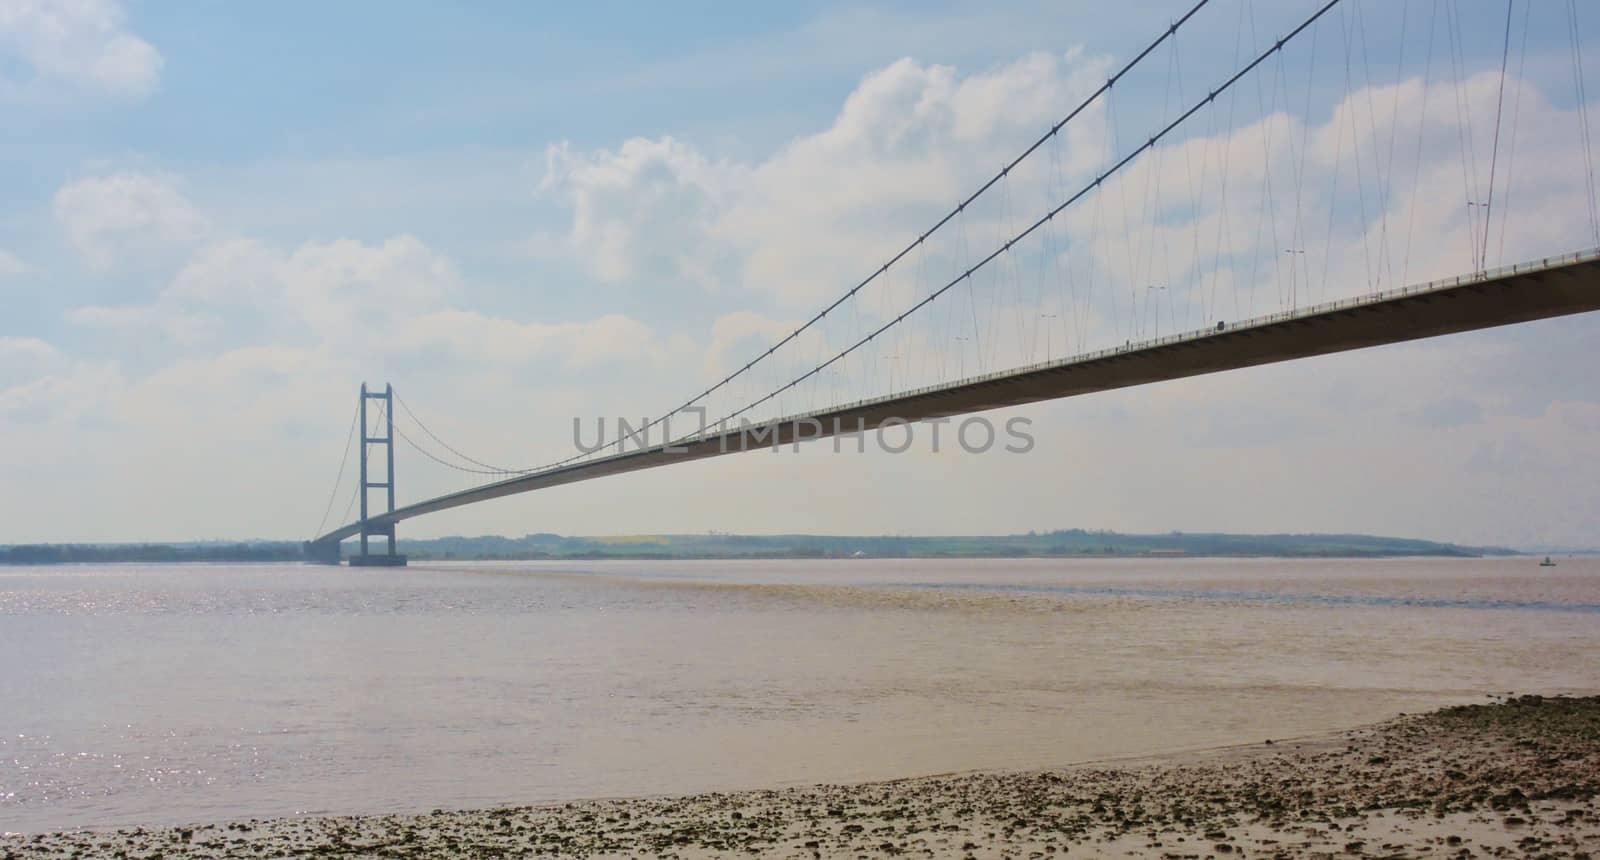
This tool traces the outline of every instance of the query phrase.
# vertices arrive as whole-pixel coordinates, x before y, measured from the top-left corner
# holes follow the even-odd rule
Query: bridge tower
[[[406,566],[406,557],[396,552],[395,522],[390,519],[380,519],[374,523],[369,507],[371,489],[384,489],[387,507],[380,514],[393,512],[395,507],[393,401],[392,385],[386,385],[382,393],[370,392],[364,382],[360,391],[359,418],[361,432],[359,473],[360,521],[360,542],[359,553],[350,557],[349,562],[351,566]],[[383,445],[385,463],[382,481],[373,481],[370,460],[371,447]],[[382,435],[373,435],[368,413],[368,404],[373,401],[383,402]],[[370,538],[382,536],[387,539],[387,553],[372,553],[369,549]]]

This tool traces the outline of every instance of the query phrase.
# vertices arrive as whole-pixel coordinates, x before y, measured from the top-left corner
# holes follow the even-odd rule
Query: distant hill
[[[1497,547],[1476,547],[1412,539],[1341,534],[1294,534],[1254,535],[1176,532],[1148,535],[1068,529],[1001,536],[921,536],[738,535],[715,533],[703,535],[650,535],[619,537],[568,537],[552,534],[531,534],[519,539],[495,536],[399,541],[400,550],[415,559],[653,558],[698,558],[993,557],[1203,556],[1265,557],[1370,557],[1425,556],[1466,557],[1519,554],[1514,550]]]
[[[995,536],[921,536],[735,535],[731,534],[574,537],[543,533],[514,538],[499,536],[461,537],[398,541],[398,549],[415,560],[646,559],[740,558],[959,557],[1179,557],[1191,556],[1326,558],[1426,556],[1461,557],[1518,555],[1518,551],[1497,547],[1476,547],[1412,539],[1342,534],[1287,534],[1259,535],[1173,532],[1147,535],[1074,529]],[[229,562],[280,562],[301,560],[301,543],[292,541],[123,544],[70,544],[0,545],[0,564]]]

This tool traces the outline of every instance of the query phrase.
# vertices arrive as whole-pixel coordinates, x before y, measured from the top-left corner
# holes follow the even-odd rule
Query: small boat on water
[[[1539,567],[1553,567],[1557,565],[1552,560],[1550,556],[1546,556],[1540,564]]]

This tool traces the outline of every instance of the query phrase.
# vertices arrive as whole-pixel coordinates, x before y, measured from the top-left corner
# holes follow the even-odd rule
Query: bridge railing
[[[1077,354],[1060,359],[1029,364],[939,384],[918,387],[834,405],[826,409],[770,419],[768,423],[785,423],[825,412],[848,411],[939,392],[944,390],[1051,369],[1089,363],[1136,351],[1187,342],[1334,311],[1371,305],[1403,297],[1453,288],[1466,284],[1555,268],[1600,258],[1600,247],[1482,270],[1472,273],[1427,281],[1412,285],[1249,318],[1230,324],[1220,322],[1214,326]],[[703,433],[690,434],[674,440],[671,444],[690,441],[720,431],[708,426]]]
[[[836,413],[861,410],[963,387],[970,387],[1046,370],[1084,364],[1143,350],[1244,331],[1256,327],[1346,309],[1357,308],[1407,296],[1413,296],[1511,276],[1551,270],[1600,259],[1600,247],[1423,283],[1407,287],[1313,305],[1297,311],[1276,313],[1244,320],[1231,326],[1210,327],[1081,354],[1055,361],[1041,362],[992,373],[978,375],[942,385],[924,386],[762,422],[768,426]],[[492,498],[526,490],[505,488],[566,471],[591,469],[596,462],[661,453],[663,447],[716,439],[719,435],[740,433],[745,427],[712,427],[659,445],[632,451],[588,456],[420,502],[369,518],[369,523],[385,525],[414,516],[482,499],[466,496],[501,490],[481,498]],[[309,549],[356,534],[359,524],[350,524],[313,541]]]

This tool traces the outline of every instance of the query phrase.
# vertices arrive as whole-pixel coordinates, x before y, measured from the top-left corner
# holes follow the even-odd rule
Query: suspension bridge
[[[1156,382],[1600,310],[1600,197],[1596,193],[1580,4],[1493,3],[1494,27],[1468,22],[1462,4],[1409,0],[1400,4],[1334,0],[1318,4],[1280,36],[1262,33],[1253,0],[1200,0],[1061,114],[1029,146],[868,274],[735,370],[711,377],[702,391],[592,447],[523,467],[495,466],[444,441],[390,388],[361,391],[344,458],[316,535],[305,543],[307,559],[338,563],[343,540],[359,538],[351,564],[397,565],[396,524],[417,516],[535,490],[679,463]],[[461,489],[397,506],[394,457],[397,441],[472,481]],[[1232,54],[1210,87],[1194,90],[1186,49]],[[325,531],[354,446],[359,462],[343,525]],[[1205,36],[1206,15],[1230,27],[1232,47]]]

